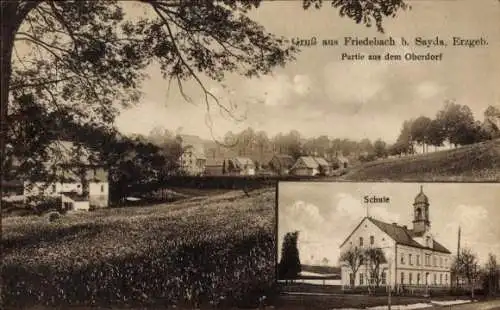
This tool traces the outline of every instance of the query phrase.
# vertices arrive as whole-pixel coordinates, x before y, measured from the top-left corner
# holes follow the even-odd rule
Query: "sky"
[[[191,104],[184,100],[177,87],[172,86],[168,92],[168,82],[162,78],[159,69],[153,66],[148,69],[149,79],[144,82],[142,99],[136,107],[123,110],[117,120],[117,126],[122,132],[147,134],[151,129],[158,126],[205,138],[220,137],[230,130],[236,132],[248,127],[266,131],[271,135],[296,129],[305,137],[324,135],[336,138],[395,140],[404,120],[422,115],[433,117],[447,99],[469,105],[477,118],[482,120],[482,114],[487,106],[500,104],[500,27],[497,20],[500,15],[500,3],[495,0],[427,1],[410,1],[413,10],[402,12],[395,18],[385,20],[385,34],[378,33],[375,28],[357,24],[346,18],[341,18],[336,10],[327,5],[320,10],[303,10],[299,1],[285,1],[265,2],[250,16],[263,25],[267,31],[290,38],[339,39],[342,43],[345,36],[386,38],[392,36],[398,43],[402,36],[411,42],[410,46],[401,46],[376,48],[328,47],[304,47],[294,61],[266,76],[256,79],[249,79],[233,75],[226,78],[223,85],[204,79],[205,86],[216,94],[223,103],[234,102],[237,106],[236,113],[243,121],[225,117],[212,108],[211,125],[207,123],[207,110],[202,98],[200,88],[191,82],[186,82],[184,91],[195,101]],[[442,61],[341,61],[341,53],[388,53],[443,53]],[[489,45],[472,48],[452,46],[450,41],[453,36],[475,39],[484,38]],[[433,39],[437,36],[448,43],[448,47],[428,48],[414,46],[415,37]],[[285,20],[275,16],[286,16]]]
[[[500,210],[497,205],[500,200],[500,184],[486,183],[356,183],[312,182],[280,182],[278,190],[278,243],[280,251],[284,235],[288,232],[299,230],[299,251],[302,264],[318,264],[325,256],[332,265],[337,265],[340,245],[366,215],[366,204],[362,203],[364,195],[388,196],[391,202],[387,204],[369,204],[369,216],[388,223],[397,223],[412,228],[414,198],[420,191],[420,185],[423,185],[423,191],[428,196],[431,231],[437,241],[456,255],[458,227],[461,226],[461,246],[471,248],[478,256],[481,264],[486,261],[490,252],[500,258],[500,226],[495,223],[500,223]]]

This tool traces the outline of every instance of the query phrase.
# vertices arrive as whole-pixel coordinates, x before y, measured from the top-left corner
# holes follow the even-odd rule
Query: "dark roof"
[[[67,198],[71,198],[74,201],[87,201],[88,199],[87,197],[78,193],[74,192],[62,192],[63,195],[69,197]]]
[[[276,159],[279,163],[281,167],[285,167],[290,168],[295,162],[292,156],[289,155],[277,154],[273,156],[273,160],[275,157]]]
[[[419,243],[414,240],[413,239],[408,230],[403,227],[396,224],[391,224],[380,221],[372,218],[368,218],[370,221],[391,237],[395,241],[399,244],[406,245],[414,247],[423,247]]]
[[[419,194],[415,197],[414,204],[420,204],[418,203],[428,204],[429,202],[429,201],[428,197],[424,194],[423,189],[423,187],[421,186]]]
[[[346,239],[341,245],[342,246],[347,241],[354,231],[356,231],[363,221],[367,219],[388,235],[398,244],[414,247],[428,249],[430,248],[423,246],[414,240],[413,237],[415,237],[419,234],[415,234],[412,230],[408,230],[406,227],[395,224],[386,223],[369,217],[365,217],[360,223]],[[433,247],[431,250],[444,253],[451,254],[451,252],[442,245],[434,240],[433,243]]]
[[[428,248],[423,246],[414,240],[413,239],[414,236],[421,235],[417,234],[403,226],[400,226],[396,224],[391,224],[376,220],[372,218],[367,218],[399,244],[406,245],[414,247],[423,248]],[[451,252],[439,243],[433,239],[433,247],[431,250],[450,254]]]
[[[415,232],[412,230],[408,230],[410,234],[413,238],[416,237],[421,237],[423,236],[425,232],[421,231],[419,232]]]

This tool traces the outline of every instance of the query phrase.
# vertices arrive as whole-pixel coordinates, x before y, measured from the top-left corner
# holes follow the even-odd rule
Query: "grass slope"
[[[254,303],[273,286],[275,245],[274,236],[274,203],[275,193],[273,189],[256,190],[249,198],[241,191],[233,191],[221,195],[195,198],[175,203],[136,208],[110,209],[64,216],[58,223],[49,223],[45,217],[13,217],[2,219],[2,244],[3,258],[1,270],[3,284],[2,299],[9,307],[16,308],[33,305],[90,305],[123,304],[127,305],[157,303],[195,306],[200,303],[213,305]]]
[[[367,163],[355,168],[347,174],[340,178],[340,180],[355,181],[458,181],[466,182],[475,181],[500,181],[500,139],[479,143],[455,149],[413,156],[394,159],[388,159]]]

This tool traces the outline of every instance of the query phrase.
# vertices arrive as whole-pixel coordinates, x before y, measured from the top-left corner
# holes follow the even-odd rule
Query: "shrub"
[[[50,214],[49,212],[47,217],[49,221],[50,222],[54,222],[59,220],[61,216],[61,214],[59,212],[55,211],[51,211]]]

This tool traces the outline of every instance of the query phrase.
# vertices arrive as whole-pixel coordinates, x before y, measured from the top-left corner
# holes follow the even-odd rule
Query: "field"
[[[339,179],[349,181],[458,181],[462,182],[485,181],[500,181],[500,139],[479,143],[450,150],[399,158],[382,160],[366,163],[357,167]]]
[[[232,191],[224,194],[194,198],[180,202],[143,207],[118,208],[64,216],[57,222],[49,222],[46,217],[11,217],[2,219],[2,245],[3,249],[2,276],[3,283],[2,298],[6,305],[13,308],[38,304],[47,306],[92,305],[144,305],[153,304],[186,306],[191,308],[196,305],[241,306],[249,305],[256,306],[262,296],[272,296],[274,288],[274,260],[275,256],[274,225],[274,188],[251,191],[250,197],[241,191]]]

